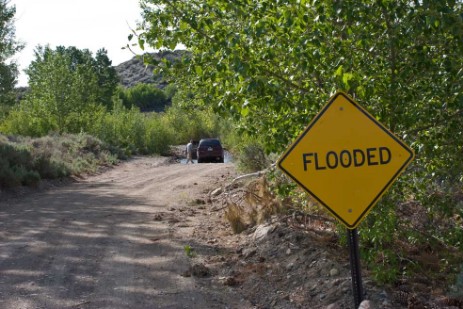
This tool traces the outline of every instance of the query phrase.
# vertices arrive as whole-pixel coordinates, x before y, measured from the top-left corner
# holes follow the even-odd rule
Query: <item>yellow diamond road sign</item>
[[[384,193],[412,160],[414,156],[413,151],[387,129],[350,97],[342,92],[337,92],[290,147],[286,151],[278,161],[279,168],[328,209],[337,218],[350,229],[356,228]]]

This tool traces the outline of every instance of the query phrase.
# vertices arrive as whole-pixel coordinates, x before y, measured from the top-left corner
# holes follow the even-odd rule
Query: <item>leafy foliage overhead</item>
[[[343,1],[323,0],[205,0],[141,0],[144,20],[138,42],[142,47],[148,43],[151,47],[173,49],[183,44],[192,54],[181,63],[157,62],[159,70],[183,82],[194,95],[196,103],[213,106],[215,110],[229,115],[238,120],[241,130],[263,139],[267,151],[279,153],[299,134],[335,91],[344,90],[416,150],[416,159],[406,175],[400,179],[366,222],[364,237],[369,239],[371,252],[381,252],[381,258],[372,257],[372,263],[377,263],[379,258],[384,265],[398,260],[393,251],[376,250],[378,245],[384,248],[395,239],[405,237],[411,242],[418,241],[449,244],[463,248],[463,210],[455,198],[455,190],[460,190],[463,179],[463,43],[463,4],[461,0],[424,1],[398,0],[347,0]],[[416,200],[421,213],[428,217],[424,234],[413,234],[413,223],[398,220],[395,207],[403,202],[404,197]]]
[[[237,1],[143,0],[145,30],[139,37],[140,44],[148,44],[157,48],[175,48],[180,43],[193,53],[192,59],[186,59],[183,66],[177,65],[177,77],[189,78],[189,85],[200,89],[198,98],[215,106],[217,110],[228,112],[244,120],[243,125],[249,132],[269,136],[269,150],[281,150],[303,127],[336,90],[346,90],[395,132],[415,138],[422,128],[447,125],[446,119],[458,119],[463,102],[461,78],[463,38],[462,1],[295,1],[249,0]]]

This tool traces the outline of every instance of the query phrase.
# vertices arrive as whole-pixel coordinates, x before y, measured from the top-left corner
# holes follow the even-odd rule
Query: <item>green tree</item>
[[[27,69],[30,90],[26,97],[16,109],[12,111],[11,115],[6,121],[10,131],[26,135],[39,136],[44,135],[52,131],[78,133],[89,129],[96,119],[105,109],[101,102],[101,88],[99,84],[99,79],[94,66],[95,62],[88,50],[79,50],[73,47],[68,48],[58,47],[54,50],[49,47],[38,47],[35,53],[35,59]]]
[[[461,107],[462,102],[460,76],[462,39],[461,1],[429,1],[420,2],[406,1],[273,1],[269,0],[229,2],[224,0],[211,2],[183,1],[143,0],[146,30],[139,39],[157,48],[164,47],[173,48],[182,43],[193,53],[182,65],[163,66],[162,70],[176,69],[176,76],[197,89],[198,98],[243,119],[251,118],[250,132],[269,134],[269,150],[281,150],[307,123],[307,118],[313,115],[335,90],[342,89],[354,96],[397,133],[405,132],[404,126],[415,126],[434,123],[430,116],[437,116],[434,112],[456,118],[448,109],[426,104],[422,120],[407,111],[422,107],[430,95],[434,102],[436,87],[442,101],[456,102],[453,107]],[[417,96],[426,87],[429,94]],[[429,81],[443,81],[435,86]]]
[[[165,94],[168,101],[171,102],[173,97],[175,96],[178,90],[178,88],[176,84],[172,83],[170,84],[168,84],[163,90]]]
[[[151,84],[140,83],[128,89],[119,89],[119,97],[122,101],[124,105],[129,108],[133,106],[140,108],[142,111],[159,110],[163,109],[168,102],[168,100],[164,91]]]
[[[82,50],[75,47],[68,47],[58,46],[56,49],[56,53],[63,55],[69,59],[69,68],[71,71],[75,71],[80,67],[86,67],[88,71],[92,71],[92,73],[96,75],[98,87],[98,89],[95,93],[97,102],[109,108],[112,106],[112,97],[119,82],[116,70],[112,65],[112,61],[107,57],[107,52],[104,48],[97,51],[95,58],[89,50],[85,49]]]
[[[367,233],[362,234],[373,252],[382,252],[396,238],[405,237],[412,242],[418,241],[456,246],[463,249],[462,227],[463,210],[455,199],[455,190],[460,190],[463,179],[463,69],[463,6],[461,0],[426,1],[394,0],[332,1],[288,0],[196,1],[142,0],[145,24],[139,39],[140,45],[147,44],[153,47],[174,49],[181,43],[191,52],[191,56],[178,63],[160,62],[157,67],[167,76],[174,76],[195,95],[195,102],[213,106],[215,110],[229,115],[239,121],[239,128],[252,135],[262,137],[266,151],[280,153],[302,130],[314,115],[336,90],[343,90],[352,96],[395,133],[412,145],[417,155],[407,174],[398,181],[369,217],[363,228]],[[425,233],[413,234],[413,224],[398,221],[395,207],[411,196],[417,201],[421,212],[427,217]]]
[[[109,108],[112,106],[112,97],[114,94],[119,83],[119,78],[116,71],[115,67],[112,66],[112,62],[107,55],[107,50],[103,48],[97,51],[94,61],[93,65],[97,75],[98,81],[99,90],[98,101],[103,105]]]
[[[16,83],[17,73],[17,64],[9,60],[13,55],[22,49],[22,45],[15,40],[15,28],[13,23],[16,10],[15,6],[9,6],[9,1],[5,0],[0,0],[0,108],[4,110],[4,105],[10,105],[15,102],[14,89]]]

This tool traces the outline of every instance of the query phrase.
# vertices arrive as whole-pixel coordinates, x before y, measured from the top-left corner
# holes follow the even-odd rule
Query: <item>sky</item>
[[[16,5],[15,25],[16,29],[16,39],[26,45],[24,49],[14,57],[19,66],[20,74],[17,86],[27,86],[27,75],[23,72],[34,59],[34,50],[39,45],[49,45],[53,48],[61,45],[66,47],[74,46],[80,49],[89,49],[94,55],[98,49],[105,48],[113,65],[117,65],[134,57],[133,53],[126,49],[121,49],[128,44],[128,36],[141,20],[141,11],[138,0],[10,0],[10,5]],[[141,53],[140,49],[135,49],[136,53]]]

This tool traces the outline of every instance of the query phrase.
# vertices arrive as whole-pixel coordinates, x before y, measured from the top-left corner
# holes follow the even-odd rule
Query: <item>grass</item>
[[[186,253],[187,257],[192,258],[196,256],[196,253],[194,249],[189,245],[185,245],[184,247],[185,255]]]

